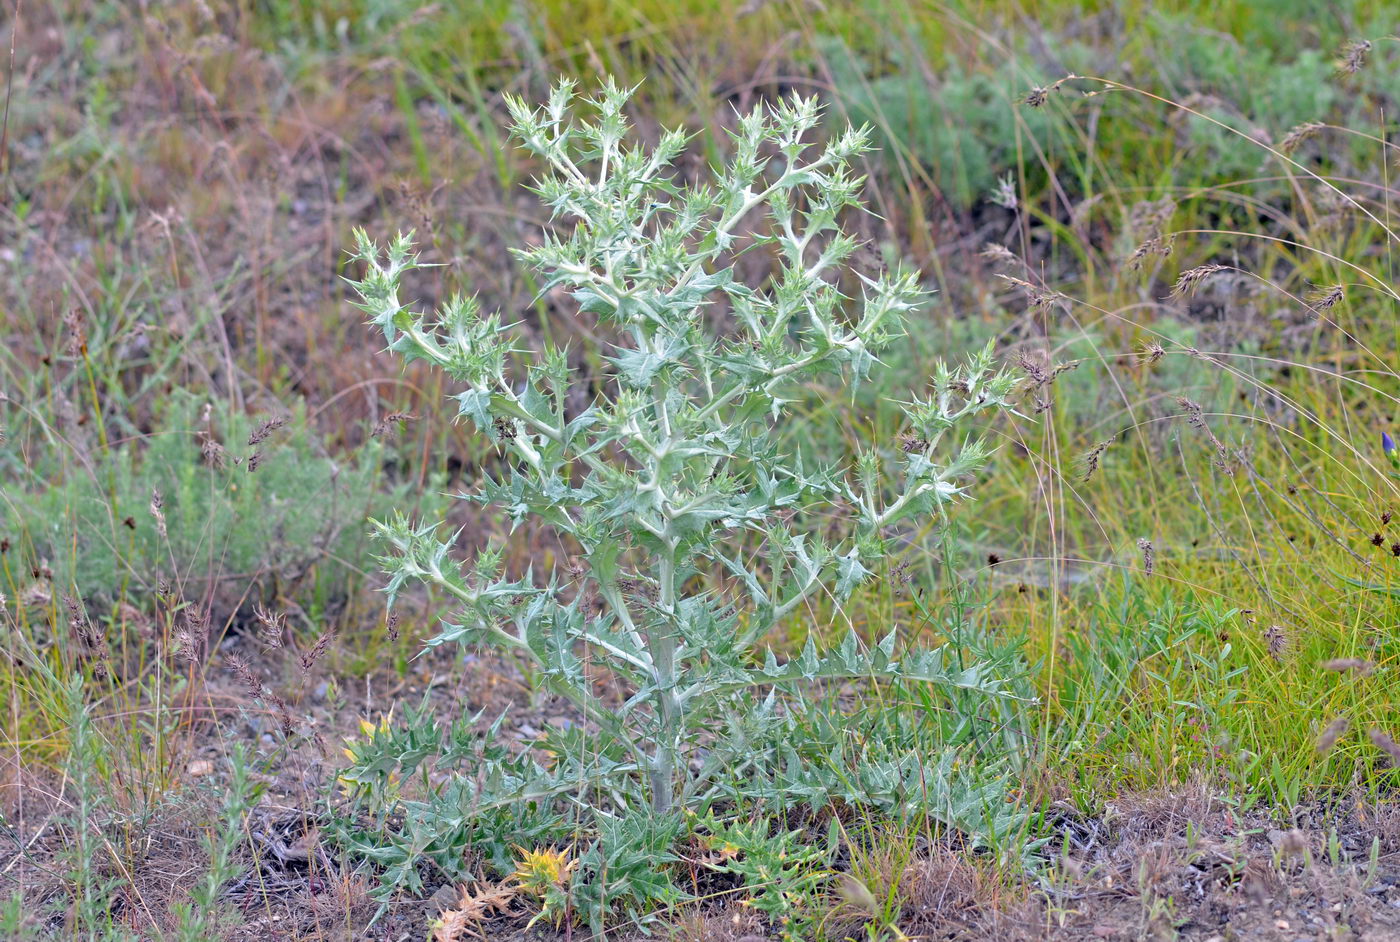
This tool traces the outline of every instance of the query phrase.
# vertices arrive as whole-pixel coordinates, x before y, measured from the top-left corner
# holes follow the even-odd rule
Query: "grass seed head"
[[[1019,288],[1025,293],[1032,309],[1041,310],[1046,310],[1055,305],[1065,303],[1069,300],[1067,296],[1057,291],[1040,289],[1026,280],[1002,274],[997,276]]]
[[[373,428],[370,437],[377,438],[388,436],[392,437],[393,433],[401,428],[405,424],[416,420],[418,416],[405,412],[393,412],[381,419]]]
[[[1177,397],[1177,401],[1186,414],[1190,425],[1206,436],[1215,453],[1215,465],[1222,471],[1227,474],[1233,473],[1229,451],[1223,443],[1210,428],[1204,417],[1203,407],[1198,403],[1186,397]]]
[[[1114,442],[1115,438],[1110,438],[1097,443],[1083,456],[1082,461],[1081,481],[1087,483],[1099,469],[1102,456]]]
[[[328,629],[319,636],[311,648],[301,654],[299,661],[303,676],[308,675],[316,663],[326,654],[335,635],[335,629]]]
[[[1326,670],[1342,673],[1356,673],[1363,676],[1368,675],[1374,670],[1374,665],[1369,661],[1358,658],[1335,658],[1323,662],[1320,666]]]
[[[283,647],[286,629],[286,615],[282,613],[275,613],[259,604],[254,606],[254,617],[259,626],[259,639],[264,646],[270,649],[278,649]]]
[[[215,470],[223,470],[227,464],[227,454],[222,444],[210,437],[201,435],[201,456],[207,466]]]
[[[1052,89],[1047,87],[1035,86],[1028,90],[1023,99],[1024,104],[1035,109],[1041,107],[1048,101],[1050,93]]]
[[[257,678],[249,664],[236,654],[227,654],[224,659],[226,668],[242,683],[247,693],[251,697],[256,698],[260,696],[263,686],[261,680]]]
[[[1372,48],[1372,42],[1365,40],[1348,42],[1343,48],[1338,66],[1339,70],[1346,74],[1355,74],[1365,65],[1366,59]]]
[[[1050,373],[1038,359],[1026,353],[1020,353],[1015,359],[1015,364],[1035,386],[1042,386],[1047,384],[1051,378]]]
[[[1175,298],[1180,298],[1192,295],[1198,289],[1200,285],[1212,275],[1227,270],[1227,266],[1212,263],[1189,269],[1181,273],[1173,286],[1170,297]]]
[[[1342,300],[1344,296],[1344,289],[1340,284],[1324,287],[1317,287],[1305,298],[1315,313],[1321,313],[1329,310]]]
[[[149,507],[149,512],[155,521],[158,534],[162,540],[167,539],[167,528],[166,521],[163,511],[163,498],[161,492],[157,489],[153,489]]]
[[[1144,573],[1149,576],[1153,575],[1155,568],[1155,550],[1152,542],[1146,538],[1139,538],[1137,542],[1138,547],[1142,555],[1143,563]]]
[[[274,432],[287,424],[287,418],[283,416],[275,416],[265,420],[257,425],[247,440],[248,447],[254,447],[262,443]]]
[[[1388,756],[1392,767],[1400,768],[1400,745],[1388,735],[1378,728],[1373,727],[1369,731],[1369,736],[1373,744]]]
[[[1286,154],[1291,153],[1327,126],[1321,122],[1309,122],[1295,126],[1284,136],[1279,145],[1279,150]]]
[[[1350,726],[1350,720],[1345,717],[1337,717],[1326,727],[1318,737],[1315,746],[1318,754],[1325,754],[1331,750],[1339,739],[1346,733]]]
[[[1125,268],[1130,271],[1140,270],[1148,257],[1168,258],[1174,247],[1174,236],[1153,236],[1140,243],[1124,261]]]
[[[987,242],[979,256],[996,264],[1011,266],[1017,265],[1020,260],[1005,246],[999,243]]]
[[[1166,352],[1160,343],[1154,340],[1148,340],[1143,343],[1138,351],[1138,355],[1141,360],[1149,364],[1154,364],[1160,360],[1165,356]]]

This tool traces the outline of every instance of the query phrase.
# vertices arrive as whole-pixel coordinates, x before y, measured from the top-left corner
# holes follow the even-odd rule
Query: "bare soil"
[[[900,928],[910,939],[1222,940],[1400,940],[1400,808],[1351,802],[1303,807],[1290,818],[1265,808],[1244,812],[1197,784],[1168,793],[1122,796],[1091,817],[1059,804],[1050,811],[1057,836],[1045,845],[1037,873],[994,876],[987,862],[945,845],[925,846],[899,877]],[[264,774],[266,789],[240,854],[241,875],[224,890],[234,917],[224,937],[230,940],[418,940],[430,937],[435,918],[458,899],[458,887],[429,885],[425,899],[396,899],[374,920],[379,904],[369,896],[372,876],[356,872],[320,834],[326,789],[332,785],[344,737],[356,735],[361,717],[377,720],[394,703],[428,702],[444,719],[484,710],[487,721],[509,708],[504,731],[524,749],[546,726],[574,721],[565,703],[532,695],[514,666],[489,657],[457,658],[444,650],[414,660],[407,677],[371,676],[355,691],[296,677],[274,652],[254,652],[254,642],[236,638],[225,647],[256,658],[252,668],[274,688],[286,690],[297,730],[294,750],[276,751],[278,716],[248,703],[237,679],[218,669],[209,671],[207,703],[217,705],[215,720],[196,726],[186,761],[189,777],[215,783],[231,738],[281,756]],[[203,873],[200,823],[209,821],[214,797],[177,802],[148,820],[119,822],[105,829],[127,863],[109,874],[118,888],[119,918],[137,930],[168,921],[169,909]],[[67,839],[43,812],[63,799],[37,780],[27,789],[26,830],[16,834],[28,851],[1,864],[0,893],[23,885],[33,913],[55,898]],[[677,915],[670,928],[677,939],[749,942],[779,935],[740,904],[738,887],[705,885],[707,903]],[[500,942],[583,940],[593,936],[579,927],[526,926],[533,914],[517,902],[472,927],[481,937]],[[829,938],[866,938],[863,923],[833,900]],[[608,937],[626,942],[642,936],[621,928]],[[698,881],[709,873],[692,864]],[[64,913],[48,917],[60,928]]]

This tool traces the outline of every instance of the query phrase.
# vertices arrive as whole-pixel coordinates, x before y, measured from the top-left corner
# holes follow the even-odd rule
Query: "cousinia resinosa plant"
[[[516,257],[543,277],[543,290],[571,298],[580,319],[596,319],[611,346],[598,398],[581,411],[566,408],[577,377],[562,349],[522,350],[512,326],[460,296],[429,316],[401,301],[401,277],[419,265],[408,235],[382,249],[358,232],[360,305],[397,355],[437,365],[462,386],[455,408],[489,437],[504,458],[467,499],[498,507],[516,524],[537,517],[578,548],[577,561],[542,576],[506,577],[499,548],[484,548],[463,568],[435,526],[398,519],[376,525],[393,550],[385,559],[390,603],[410,580],[427,582],[452,596],[458,608],[429,643],[491,644],[517,652],[634,758],[622,766],[663,815],[702,791],[708,775],[728,761],[722,743],[708,742],[699,772],[689,762],[698,733],[735,711],[773,710],[775,691],[826,678],[895,677],[1012,696],[986,666],[962,665],[942,648],[897,653],[894,631],[870,647],[853,633],[824,653],[811,644],[786,662],[754,651],[768,632],[821,590],[844,602],[887,549],[881,535],[908,517],[946,516],[989,455],[982,441],[954,435],[957,425],[981,412],[1006,407],[1017,383],[983,352],[958,369],[938,368],[925,398],[906,404],[908,429],[898,443],[876,443],[848,468],[819,466],[776,443],[792,402],[813,382],[859,386],[922,298],[915,272],[865,274],[848,266],[859,243],[840,228],[842,212],[858,207],[862,181],[850,164],[869,148],[867,130],[848,128],[821,144],[812,143],[821,108],[812,98],[756,108],[739,119],[726,162],[701,183],[679,184],[673,163],[687,148],[687,135],[667,130],[652,149],[630,142],[623,110],[630,93],[610,83],[586,101],[562,81],[540,110],[508,97],[514,137],[547,166],[534,188],[560,225]],[[604,664],[635,693],[616,711],[597,698],[584,672],[588,660]],[[847,539],[831,544],[803,525],[836,509],[852,521]],[[749,252],[772,260],[758,284],[739,281],[735,262]]]

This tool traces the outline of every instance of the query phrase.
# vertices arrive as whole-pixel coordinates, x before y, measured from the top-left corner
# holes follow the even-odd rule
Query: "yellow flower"
[[[520,887],[538,896],[543,896],[550,887],[563,887],[568,881],[576,862],[569,858],[569,850],[538,849],[530,851],[517,845],[515,849],[521,855],[513,876]]]
[[[373,740],[376,733],[388,734],[392,720],[393,708],[376,724],[362,717],[359,721],[359,728],[367,743]],[[343,752],[350,761],[358,761],[359,757],[358,740],[346,736]]]
[[[351,737],[345,737],[342,752],[351,763],[359,762],[365,749],[373,740],[377,734],[388,735],[391,727],[393,711],[391,707],[389,712],[381,718],[377,724],[363,718],[359,720],[359,728],[364,740]],[[341,775],[337,781],[345,795],[351,795],[357,784]],[[390,787],[397,785],[399,777],[397,773],[390,773],[389,782]]]

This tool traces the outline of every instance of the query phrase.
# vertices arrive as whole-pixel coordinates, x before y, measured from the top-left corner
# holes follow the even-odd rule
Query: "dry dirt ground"
[[[1297,828],[1283,829],[1264,812],[1242,816],[1197,789],[1178,794],[1133,796],[1118,802],[1105,815],[1064,820],[1068,853],[1046,864],[1040,878],[1000,883],[955,851],[931,847],[903,873],[901,929],[910,939],[1101,940],[1174,939],[1274,942],[1354,939],[1375,942],[1400,938],[1400,817],[1394,809],[1350,809],[1300,814]],[[303,868],[300,881],[294,871],[274,870],[280,889],[273,895],[253,898],[246,925],[233,938],[421,939],[427,934],[437,912],[456,898],[448,887],[427,901],[397,903],[377,927],[367,931],[347,927],[346,910],[365,915],[371,910]],[[678,918],[674,930],[679,939],[742,942],[779,937],[730,898]],[[505,942],[584,940],[588,931],[527,930],[528,912],[496,916],[473,927],[482,937]],[[861,920],[839,917],[830,924],[831,938],[865,939]],[[620,931],[614,938],[631,942],[642,937]]]
[[[1091,816],[1064,805],[1050,810],[1057,837],[1045,845],[1037,874],[996,879],[986,864],[948,846],[928,845],[899,874],[900,928],[910,939],[1225,940],[1400,940],[1400,806],[1347,803],[1302,808],[1288,821],[1261,809],[1243,813],[1199,785],[1169,793],[1122,796]],[[563,704],[531,698],[517,672],[499,661],[477,658],[455,664],[445,655],[415,660],[406,680],[370,679],[355,691],[307,685],[289,707],[300,727],[292,748],[261,772],[266,789],[240,853],[241,874],[223,892],[234,917],[225,937],[231,940],[421,940],[429,937],[437,914],[457,900],[457,888],[427,882],[429,899],[394,901],[372,926],[371,876],[355,873],[319,835],[324,793],[333,782],[344,737],[355,734],[361,716],[377,719],[390,703],[428,702],[445,717],[510,708],[509,735],[526,743],[544,726],[568,720]],[[202,806],[195,800],[139,822],[121,821],[106,829],[127,863],[112,872],[119,919],[141,931],[168,920],[161,915],[203,873],[199,821],[218,787]],[[56,864],[68,835],[43,813],[43,795],[58,799],[52,784],[34,783],[25,819],[32,826],[15,835],[29,850],[0,864],[0,892],[24,885],[30,912],[41,912],[57,897]],[[211,670],[208,701],[228,707],[189,751],[187,771],[216,785],[219,755],[233,738],[268,749],[278,722],[240,699],[239,679]],[[721,883],[696,863],[688,868],[709,902],[675,917],[670,928],[677,939],[745,942],[779,936],[740,905],[738,887]],[[592,936],[584,929],[526,928],[532,912],[514,901],[469,930],[495,942],[585,940]],[[863,922],[835,907],[827,937],[867,939]],[[265,658],[253,668],[270,678],[278,667]],[[620,929],[609,937],[627,942],[641,937]],[[64,914],[55,912],[49,924],[61,928]]]

